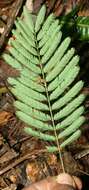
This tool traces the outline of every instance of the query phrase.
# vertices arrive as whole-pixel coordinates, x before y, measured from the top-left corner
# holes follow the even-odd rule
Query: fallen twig
[[[22,162],[28,159],[28,158],[31,159],[33,155],[35,157],[41,153],[44,153],[48,151],[45,149],[41,149],[43,150],[36,150],[27,154],[22,157],[22,156],[16,160],[12,163],[10,164],[6,167],[0,171],[0,176],[8,171],[14,167],[15,167]]]
[[[13,5],[11,12],[11,17],[9,17],[6,25],[4,29],[4,31],[1,36],[0,39],[0,50],[2,48],[4,43],[5,43],[5,41],[9,34],[13,26],[14,22],[15,19],[19,12],[22,5],[25,0],[19,0],[15,1],[15,3]]]

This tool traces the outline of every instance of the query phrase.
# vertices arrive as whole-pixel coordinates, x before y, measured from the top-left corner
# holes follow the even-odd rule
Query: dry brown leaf
[[[9,5],[15,1],[16,0],[0,0],[0,8],[3,8]]]
[[[17,188],[15,184],[11,184],[11,185],[1,190],[16,190]]]
[[[14,115],[10,112],[9,112],[4,111],[0,112],[0,126],[2,126],[6,124],[8,124],[6,123],[10,120],[12,120],[13,116]]]
[[[6,77],[11,77],[9,76],[13,77],[14,76],[18,76],[19,75],[19,71],[15,69],[14,69],[9,65],[5,63],[1,58],[0,61],[0,72],[1,76],[5,76],[3,78],[5,77],[6,80]]]
[[[40,172],[40,169],[37,163],[35,162],[31,162],[27,164],[26,168],[26,172],[28,180],[31,180],[33,182],[37,181],[39,172]]]
[[[0,159],[0,165],[2,165],[4,163],[9,161],[18,156],[18,152],[17,154],[13,149],[8,149],[8,151],[1,156]]]
[[[3,138],[1,134],[0,135],[0,146],[4,145],[3,144]]]
[[[34,13],[38,13],[38,11],[39,11],[44,0],[34,0],[33,7],[33,11]]]
[[[52,154],[51,153],[48,157],[47,161],[49,165],[53,165],[57,164],[57,159],[56,155]]]
[[[63,4],[62,0],[34,0],[33,7],[33,12],[36,13],[38,12],[41,7],[43,3],[45,3],[47,8],[47,14],[51,13],[49,12],[54,12],[55,15],[58,16],[62,13],[63,9],[64,2]]]

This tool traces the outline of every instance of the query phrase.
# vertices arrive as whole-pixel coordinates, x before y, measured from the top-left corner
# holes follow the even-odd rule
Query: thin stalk
[[[61,152],[59,143],[58,139],[55,125],[52,111],[52,107],[51,107],[49,95],[46,80],[45,82],[45,78],[42,66],[41,61],[39,50],[37,40],[36,41],[36,46],[38,54],[38,56],[39,60],[42,73],[42,75],[44,82],[45,89],[47,97],[49,109],[51,118],[52,124],[54,130],[54,134],[56,139],[56,143],[58,148],[59,157],[61,164],[63,173],[65,173],[65,170],[63,161]]]
[[[58,139],[55,125],[53,116],[52,112],[52,108],[50,102],[48,91],[46,82],[44,76],[43,69],[41,68],[42,69],[42,73],[44,81],[45,88],[48,102],[50,113],[51,118],[53,127],[56,140],[56,143],[58,148],[59,156],[62,168],[62,169],[65,174],[65,170],[63,161],[61,152],[59,143]],[[42,65],[41,66],[42,68]]]

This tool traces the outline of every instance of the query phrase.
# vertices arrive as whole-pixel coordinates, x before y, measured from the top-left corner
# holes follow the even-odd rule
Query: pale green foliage
[[[41,27],[41,25],[42,25],[45,18],[46,9],[45,5],[43,5],[39,12],[39,13],[36,20],[35,27],[35,32],[38,32]]]
[[[32,20],[32,17],[28,10],[24,6],[23,16],[24,14],[24,20],[18,19],[15,23],[17,29],[12,31],[12,32],[16,39],[15,40],[11,39],[8,43],[12,46],[9,49],[9,54],[4,54],[3,56],[7,63],[20,71],[20,75],[16,78],[9,78],[8,81],[11,86],[10,89],[11,91],[17,99],[14,103],[16,110],[16,115],[29,126],[25,127],[25,131],[29,134],[46,141],[52,141],[55,143],[57,137],[61,148],[71,143],[75,140],[80,136],[81,132],[79,128],[83,123],[86,119],[82,115],[84,111],[84,107],[81,105],[85,98],[84,94],[80,94],[81,90],[83,87],[83,82],[79,81],[75,83],[74,82],[80,70],[79,65],[79,57],[75,53],[74,48],[70,48],[70,38],[68,37],[62,41],[62,33],[60,30],[61,28],[58,21],[53,14],[49,15],[45,21],[46,7],[43,5],[37,17],[35,25]],[[48,151],[57,151],[57,145],[47,147]],[[56,137],[54,131],[56,131]]]

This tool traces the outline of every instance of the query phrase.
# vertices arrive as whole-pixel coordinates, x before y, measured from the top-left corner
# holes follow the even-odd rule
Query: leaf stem
[[[59,156],[62,168],[64,174],[65,172],[65,170],[63,161],[61,152],[59,143],[58,139],[55,125],[53,116],[52,112],[52,108],[50,102],[48,91],[47,86],[45,79],[44,74],[42,67],[42,66],[41,64],[41,68],[44,81],[45,88],[48,102],[50,113],[51,118],[53,127],[56,140],[56,143],[58,148]]]
[[[36,49],[37,47],[38,56],[39,60],[42,73],[42,75],[44,82],[45,89],[47,97],[49,109],[52,123],[54,131],[55,139],[56,137],[56,142],[58,149],[59,157],[61,164],[63,173],[65,173],[65,170],[63,161],[61,152],[59,143],[57,135],[56,128],[53,116],[52,109],[51,105],[48,91],[47,84],[45,80],[45,78],[42,65],[41,62],[40,54],[38,46],[37,39],[36,40]]]

